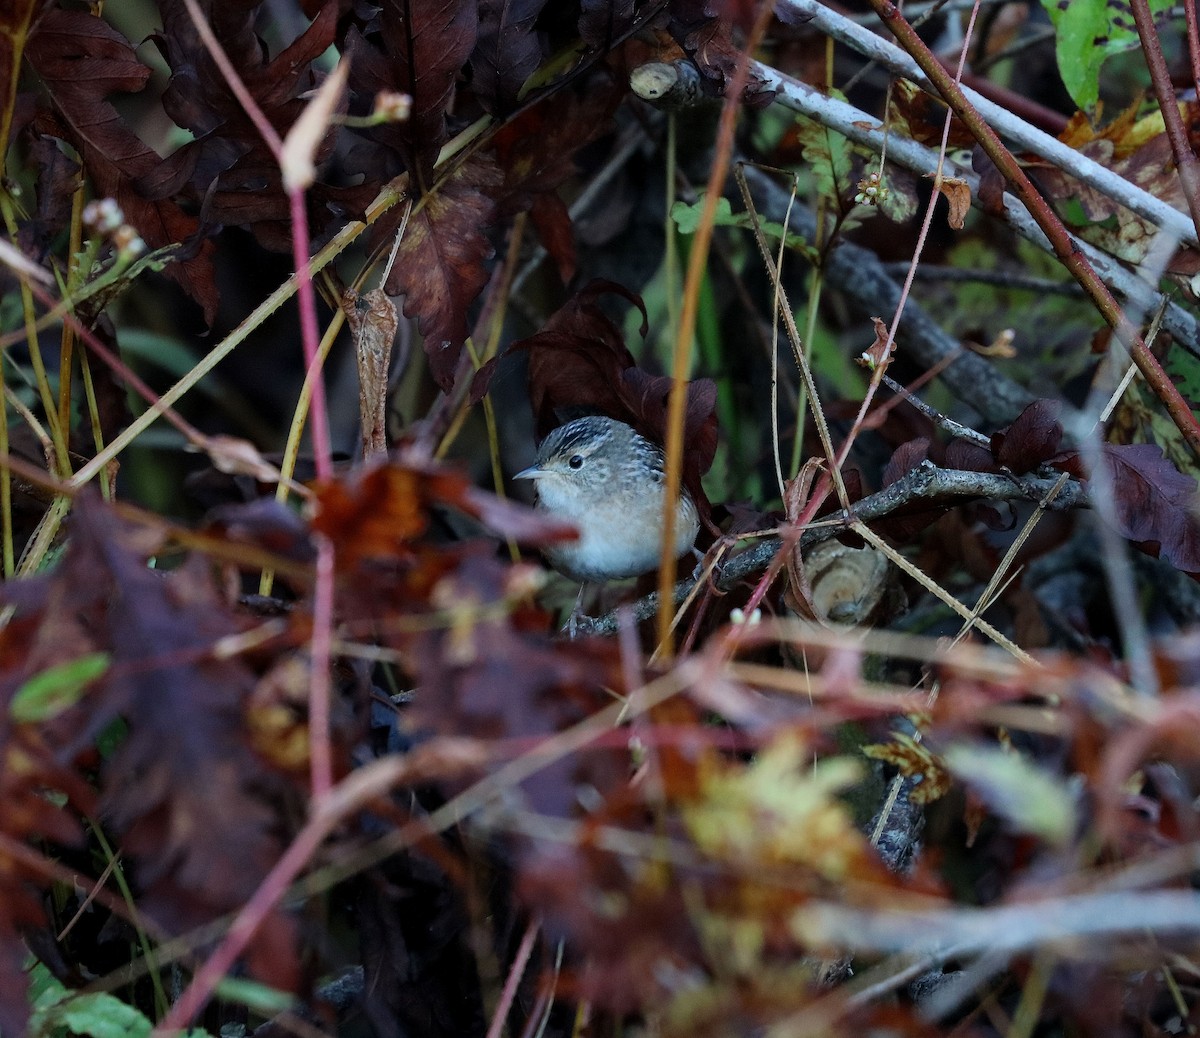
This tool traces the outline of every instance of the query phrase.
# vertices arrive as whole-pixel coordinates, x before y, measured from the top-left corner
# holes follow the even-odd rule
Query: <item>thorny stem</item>
[[[1184,439],[1195,454],[1200,455],[1200,427],[1186,402],[1138,333],[1125,316],[1120,306],[1075,244],[1070,235],[997,135],[967,100],[958,86],[890,0],[869,0],[884,23],[917,63],[951,108],[970,129],[980,145],[1050,241],[1057,257],[1083,287],[1119,340],[1129,351],[1145,380],[1162,402]]]
[[[1133,14],[1153,86],[1164,122],[1165,130],[1176,164],[1178,174],[1193,221],[1200,233],[1200,166],[1192,149],[1180,113],[1170,75],[1151,13],[1146,0],[1131,0]],[[1184,5],[1190,12],[1189,27],[1195,20],[1194,3],[1189,2]]]

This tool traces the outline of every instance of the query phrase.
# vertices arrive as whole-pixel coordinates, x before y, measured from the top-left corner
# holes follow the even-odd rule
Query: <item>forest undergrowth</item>
[[[1200,589],[1200,321],[1200,26],[1192,0],[940,0],[897,7],[887,0],[237,0],[8,0],[0,25],[0,1035],[395,1036],[1185,1035],[1200,1025]],[[550,430],[584,413],[614,417],[663,448],[664,530],[686,494],[700,513],[696,560],[665,550],[657,573],[595,589],[565,629],[578,585],[546,567],[541,552],[576,536],[512,481]]]

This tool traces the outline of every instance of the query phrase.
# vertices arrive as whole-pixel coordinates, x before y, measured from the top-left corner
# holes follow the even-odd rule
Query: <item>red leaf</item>
[[[475,0],[386,0],[379,14],[379,48],[369,43],[356,29],[347,34],[348,48],[352,58],[352,86],[373,94],[385,89],[408,94],[412,99],[411,116],[402,123],[381,128],[371,135],[402,153],[406,165],[422,194],[432,186],[433,164],[446,137],[446,115],[457,76],[475,48],[479,18]]]
[[[567,206],[557,194],[548,193],[535,197],[530,212],[530,216],[544,247],[557,266],[560,278],[565,286],[573,279],[576,271],[576,252],[571,220]]]
[[[290,213],[277,161],[200,40],[191,18],[179,0],[162,0],[160,7],[165,31],[153,37],[173,71],[171,81],[163,97],[163,107],[177,124],[191,130],[198,138],[178,150],[151,175],[139,181],[141,190],[161,198],[189,187],[196,199],[205,199],[207,217],[218,224],[248,226],[265,247],[288,252],[291,247]],[[338,4],[323,5],[311,24],[269,62],[265,43],[254,33],[254,5],[201,3],[215,36],[265,117],[283,138],[307,103],[299,96],[316,84],[312,63],[334,42]],[[327,157],[333,146],[335,131],[331,127],[317,153],[318,162]],[[313,223],[317,231],[332,214],[321,207],[313,206]],[[321,197],[325,185],[317,185],[313,193]],[[215,180],[217,188],[206,198]]]
[[[631,29],[635,20],[634,0],[581,0],[579,28],[580,38],[586,46],[608,50]]]
[[[907,442],[899,446],[895,451],[884,469],[881,480],[883,488],[889,486],[905,475],[927,458],[930,445],[930,441],[925,438],[918,438]]]
[[[1103,454],[1113,485],[1116,516],[1120,533],[1185,572],[1200,574],[1200,525],[1194,513],[1196,481],[1178,470],[1156,444],[1115,445],[1104,444]],[[1157,543],[1157,552],[1150,549]]]
[[[169,200],[150,200],[139,190],[134,181],[157,170],[162,160],[127,127],[107,98],[111,93],[140,93],[150,74],[125,38],[99,18],[82,12],[50,9],[43,13],[27,45],[27,58],[46,86],[51,102],[65,123],[62,134],[78,149],[97,194],[115,198],[128,221],[152,249],[190,240],[198,233],[198,222]],[[216,314],[217,298],[212,242],[204,242],[193,256],[168,264],[163,271],[179,283],[202,307],[210,324]]]
[[[542,51],[537,34],[534,30],[537,17],[548,0],[480,0],[478,36],[471,58],[473,73],[472,86],[477,97],[490,112],[502,115],[516,107],[519,90],[541,62]]]
[[[1061,401],[1042,399],[1029,404],[1008,428],[992,435],[992,451],[997,463],[1008,468],[1016,475],[1026,474],[1052,458],[1058,451],[1064,430],[1058,420],[1062,408]]]
[[[440,386],[447,390],[452,386],[461,348],[469,332],[468,308],[488,281],[484,264],[493,251],[486,234],[495,212],[494,193],[502,178],[491,157],[477,153],[461,165],[434,193],[425,196],[422,206],[409,217],[394,265],[384,288],[389,295],[405,295],[404,314],[417,319],[432,374]],[[377,237],[383,239],[395,231],[403,215],[399,213],[386,222]]]

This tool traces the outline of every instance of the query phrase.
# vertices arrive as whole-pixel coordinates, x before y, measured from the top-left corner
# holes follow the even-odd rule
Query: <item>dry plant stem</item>
[[[318,340],[315,301],[312,285],[312,270],[309,254],[309,239],[304,190],[292,185],[287,191],[291,213],[293,256],[296,269],[297,291],[302,343],[307,367],[311,368],[318,349]],[[184,0],[188,13],[208,53],[220,71],[223,78],[268,147],[277,163],[282,160],[283,142],[240,79],[195,0]],[[313,385],[311,410],[314,459],[318,478],[327,480],[332,474],[332,459],[323,378],[317,377]]]
[[[1200,427],[1186,402],[1137,332],[1129,323],[1118,303],[1076,246],[1068,232],[991,127],[985,122],[890,0],[869,0],[872,6],[921,67],[950,107],[966,124],[980,145],[1052,243],[1056,255],[1081,284],[1117,337],[1128,350],[1154,393],[1158,396],[1193,453],[1200,455]]]
[[[976,628],[1023,663],[1033,664],[1033,658],[990,624],[985,621],[917,567],[861,522],[855,522],[851,528],[868,543],[881,552],[899,569],[906,573],[963,619],[966,624]]]
[[[312,810],[315,814],[329,798],[333,784],[333,770],[330,731],[331,703],[331,656],[335,563],[333,544],[325,535],[313,533],[317,552],[313,597],[312,631],[309,649],[310,676],[308,721]]]
[[[1007,108],[989,101],[974,91],[965,88],[962,92],[981,117],[1000,134],[1087,184],[1188,244],[1200,245],[1195,227],[1187,216],[1103,166],[1013,115]],[[914,63],[915,51],[908,54],[864,27],[857,25],[818,0],[776,0],[781,8],[786,7],[805,17],[810,26],[831,36],[898,75],[908,79],[927,90],[948,77],[939,60],[926,49],[925,53],[938,73],[933,75],[923,59]],[[878,4],[872,0],[877,13],[884,6],[899,14],[894,4]]]
[[[707,186],[701,218],[693,239],[684,286],[684,299],[675,341],[672,364],[672,386],[668,401],[662,541],[662,548],[658,583],[661,604],[656,623],[656,642],[664,660],[672,657],[672,608],[670,593],[676,577],[675,537],[676,507],[681,489],[684,419],[687,400],[687,379],[696,325],[701,287],[714,228],[717,204],[730,168],[736,122],[742,94],[748,80],[751,54],[761,40],[774,8],[774,0],[766,0],[759,11],[733,75],[727,85],[716,137],[712,167]]]
[[[1130,0],[1139,38],[1163,119],[1166,133],[1173,154],[1184,195],[1196,229],[1200,233],[1200,166],[1193,151],[1180,113],[1179,106],[1156,28],[1146,0]],[[1183,6],[1192,8],[1190,18],[1195,21],[1194,3],[1190,0]]]
[[[836,458],[836,453],[811,369],[808,363],[790,303],[781,283],[781,274],[767,245],[757,210],[751,198],[744,166],[738,165],[736,176],[747,211],[750,215],[756,244],[772,285],[777,315],[783,318],[795,361],[807,393],[822,449],[829,466],[839,502],[843,509],[849,509],[849,500]]]
[[[212,349],[192,370],[158,398],[152,407],[137,418],[99,454],[79,470],[72,479],[72,484],[80,485],[94,477],[99,470],[120,453],[194,386],[292,296],[298,285],[298,276],[293,275],[256,307],[221,343]],[[310,272],[315,274],[336,258],[385,212],[402,198],[407,179],[404,175],[384,187],[368,211],[366,223],[355,221],[344,226],[325,247],[311,259]]]
[[[332,452],[322,364],[319,359],[320,354],[315,295],[313,287],[309,255],[309,239],[304,190],[293,188],[288,191],[291,208],[293,252],[297,281],[297,294],[303,350],[307,370],[314,371],[311,404],[309,412],[311,435],[316,473],[319,479],[326,480],[332,477]]]
[[[72,391],[72,377],[75,340],[72,327],[64,323],[60,337],[58,421],[61,428],[70,429],[70,410]],[[72,195],[72,205],[68,247],[67,285],[72,284],[81,277],[80,257],[83,249],[82,230],[82,212],[85,202],[85,185],[80,181]]]
[[[9,457],[10,448],[8,424],[8,414],[5,394],[0,393],[0,551],[3,561],[3,578],[8,581],[13,576],[15,568],[15,555],[12,516],[12,473],[5,462]],[[3,351],[0,351],[0,385],[6,385],[5,357]]]

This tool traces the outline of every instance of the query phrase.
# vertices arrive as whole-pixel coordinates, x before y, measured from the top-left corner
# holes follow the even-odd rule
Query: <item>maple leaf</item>
[[[393,267],[384,288],[389,295],[405,295],[404,314],[417,318],[433,378],[447,391],[453,383],[461,348],[469,332],[468,308],[488,281],[484,262],[494,253],[486,233],[497,207],[493,196],[503,177],[491,157],[477,152],[459,166],[409,214]],[[384,221],[374,240],[385,240],[396,231],[404,213]]]
[[[408,94],[412,100],[409,118],[403,122],[375,128],[369,135],[400,154],[422,195],[433,187],[433,166],[446,135],[446,116],[457,77],[475,48],[480,23],[476,0],[385,0],[378,15],[378,45],[373,43],[355,26],[347,33],[346,52],[351,62],[351,84],[355,89],[373,94],[385,90]]]
[[[107,99],[113,93],[140,93],[151,71],[139,61],[129,41],[99,18],[83,12],[50,8],[39,19],[26,47],[26,58],[41,79],[60,121],[55,132],[77,148],[96,194],[115,199],[126,219],[152,249],[188,241],[199,233],[199,221],[184,212],[173,199],[150,199],[138,188],[138,179],[155,171],[163,160],[130,130]],[[218,298],[213,261],[214,245],[206,241],[191,255],[166,265],[164,271],[201,305],[209,324],[215,317]]]
[[[498,131],[494,143],[497,159],[506,176],[499,198],[501,214],[509,214],[528,210],[543,243],[557,264],[565,284],[575,275],[575,250],[570,218],[566,207],[555,190],[577,171],[574,157],[580,149],[611,131],[615,111],[624,93],[609,77],[593,77],[580,85],[578,91],[556,93],[518,116]]]
[[[516,107],[520,89],[540,64],[543,54],[535,28],[536,19],[548,0],[480,0],[478,34],[471,60],[473,73],[472,86],[484,107],[494,114],[503,115]]]
[[[287,252],[291,246],[290,210],[282,186],[279,165],[259,131],[213,61],[180,0],[165,0],[159,5],[165,31],[152,36],[173,72],[163,99],[164,110],[197,138],[177,150],[154,174],[138,182],[142,189],[160,197],[188,189],[195,201],[205,200],[207,218],[220,224],[248,226],[265,247]],[[337,4],[324,4],[308,27],[270,61],[262,41],[253,30],[255,4],[248,6],[208,2],[201,5],[215,36],[258,108],[282,138],[307,104],[300,96],[314,85],[313,63],[335,40]],[[332,150],[335,134],[332,127],[326,134],[315,158],[321,162]],[[314,221],[318,229],[331,214],[314,205]]]

